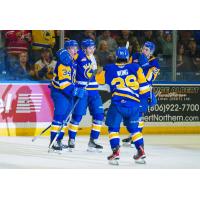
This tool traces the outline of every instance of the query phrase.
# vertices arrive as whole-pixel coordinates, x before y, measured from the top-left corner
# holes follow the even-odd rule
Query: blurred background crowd
[[[96,42],[96,49],[95,56],[99,67],[109,63],[115,62],[115,51],[118,46],[125,46],[127,41],[130,43],[129,48],[130,54],[134,52],[138,52],[146,40],[147,41],[155,42],[156,48],[155,55],[159,60],[161,69],[157,80],[162,81],[170,81],[174,80],[181,81],[200,81],[200,31],[197,30],[193,31],[191,30],[177,31],[174,39],[173,31],[167,30],[163,31],[157,30],[145,30],[141,31],[137,30],[132,31],[130,30],[110,30],[83,30],[69,31],[47,30],[4,30],[0,32],[0,81],[7,81],[11,80],[24,81],[28,80],[35,81],[48,81],[52,79],[53,75],[53,71],[56,65],[56,51],[63,46],[65,40],[72,39],[76,40],[80,43],[83,39],[90,38]],[[175,57],[175,65],[172,63]]]

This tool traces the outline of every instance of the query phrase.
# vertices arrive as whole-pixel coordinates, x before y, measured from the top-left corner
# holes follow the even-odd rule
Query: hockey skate
[[[62,144],[61,140],[57,140],[51,148],[51,149],[48,150],[48,153],[54,152],[60,154],[61,154],[62,150]],[[49,147],[51,144],[50,142],[50,144]]]
[[[70,152],[74,151],[75,147],[75,139],[73,139],[69,138],[68,142],[68,146],[66,145],[68,149],[69,152],[70,150]]]
[[[100,145],[96,143],[95,143],[94,139],[90,138],[90,142],[89,140],[87,151],[90,152],[96,152],[94,151],[98,152],[102,152],[103,148],[104,147]]]
[[[119,158],[120,160],[119,154],[120,150],[119,152],[119,147],[115,147],[117,148],[113,149],[113,154],[107,157],[107,158],[109,162],[109,164],[114,165],[119,165]]]
[[[145,159],[146,157],[143,146],[138,147],[140,148],[137,152],[137,154],[133,156],[133,160],[134,159],[136,163],[143,164],[147,163],[146,162]]]
[[[131,144],[131,137],[127,137],[129,138],[126,138],[122,140],[123,146],[130,146]]]
[[[131,141],[130,146],[131,148],[135,148],[135,145],[133,141]]]
[[[62,144],[62,149],[63,151],[67,151],[68,152],[69,151],[69,147],[68,144]]]

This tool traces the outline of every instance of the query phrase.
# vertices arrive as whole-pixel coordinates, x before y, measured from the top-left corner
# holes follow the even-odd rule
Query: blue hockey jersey
[[[146,78],[150,85],[152,85],[152,83],[156,78],[160,69],[159,62],[158,64],[158,59],[153,56],[152,56],[147,60],[149,61],[149,65],[146,66],[142,68],[143,70],[143,72]],[[130,63],[137,63],[140,55],[140,53],[133,53],[131,57],[130,58]]]
[[[112,64],[106,65],[101,73],[97,75],[100,84],[108,84],[112,93],[112,101],[122,103],[126,103],[123,105],[130,105],[132,101],[133,102],[140,102],[140,97],[141,95],[147,97],[149,97],[150,93],[150,88],[143,73],[143,71],[137,63],[123,65],[115,63],[117,64]]]
[[[92,77],[93,74],[96,68],[95,64],[92,60],[92,59],[87,56],[82,50],[79,50],[76,57],[74,59],[77,65],[76,80],[76,84],[81,87],[85,87],[87,84],[89,80],[91,81],[86,89],[89,91],[97,91],[98,87],[98,83],[96,81],[95,76]],[[90,80],[90,77],[92,79]]]

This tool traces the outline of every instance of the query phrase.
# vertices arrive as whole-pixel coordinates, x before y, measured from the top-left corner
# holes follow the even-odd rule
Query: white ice
[[[104,149],[102,153],[92,152],[87,152],[86,150],[89,137],[87,136],[77,136],[76,143],[76,148],[74,152],[64,152],[60,155],[53,153],[48,153],[49,137],[42,137],[33,142],[31,141],[32,137],[0,137],[0,168],[9,169],[7,168],[22,169],[41,169],[45,168],[79,169],[116,169],[120,168],[127,169],[163,169],[161,168],[170,169],[175,169],[179,168],[188,169],[200,169],[200,135],[144,135],[145,143],[145,150],[147,157],[146,164],[136,164],[132,158],[135,151],[133,148],[121,146],[121,152],[119,166],[113,166],[108,164],[107,158],[111,153],[108,138],[107,136],[100,136],[99,143],[103,145]],[[67,142],[67,138],[65,138],[63,142]],[[120,136],[123,138],[127,136]]]

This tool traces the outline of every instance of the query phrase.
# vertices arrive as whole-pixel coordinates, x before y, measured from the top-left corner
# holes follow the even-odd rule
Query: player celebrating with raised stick
[[[139,123],[138,127],[140,132],[142,132],[144,125],[144,115],[147,113],[148,109],[149,106],[153,106],[157,104],[156,96],[155,95],[152,90],[152,84],[153,82],[156,78],[158,74],[160,67],[157,58],[153,56],[153,54],[155,50],[155,44],[152,42],[146,41],[148,42],[145,42],[141,50],[141,53],[133,53],[130,59],[130,63],[138,63],[141,67],[143,70],[143,72],[150,86],[150,90],[151,102],[150,104],[148,103],[146,98],[140,98],[140,116]],[[123,139],[122,142],[126,145],[131,143],[131,146],[134,146],[133,142],[131,142],[131,135],[130,137]]]
[[[111,105],[109,107],[106,119],[106,124],[109,130],[109,136],[111,148],[113,152],[108,158],[110,164],[118,164],[120,153],[119,151],[120,147],[120,136],[119,138],[120,123],[124,120],[124,124],[130,133],[133,141],[137,150],[137,154],[133,156],[134,160],[139,163],[145,163],[145,157],[143,136],[138,129],[139,114],[140,98],[141,96],[146,99],[150,100],[150,88],[146,80],[142,70],[139,65],[135,63],[131,64],[128,63],[129,59],[129,53],[127,48],[123,47],[119,47],[116,52],[116,56],[117,62],[114,64],[106,65],[101,72],[98,73],[98,80],[102,80],[99,82],[102,84],[108,84],[112,93]]]

